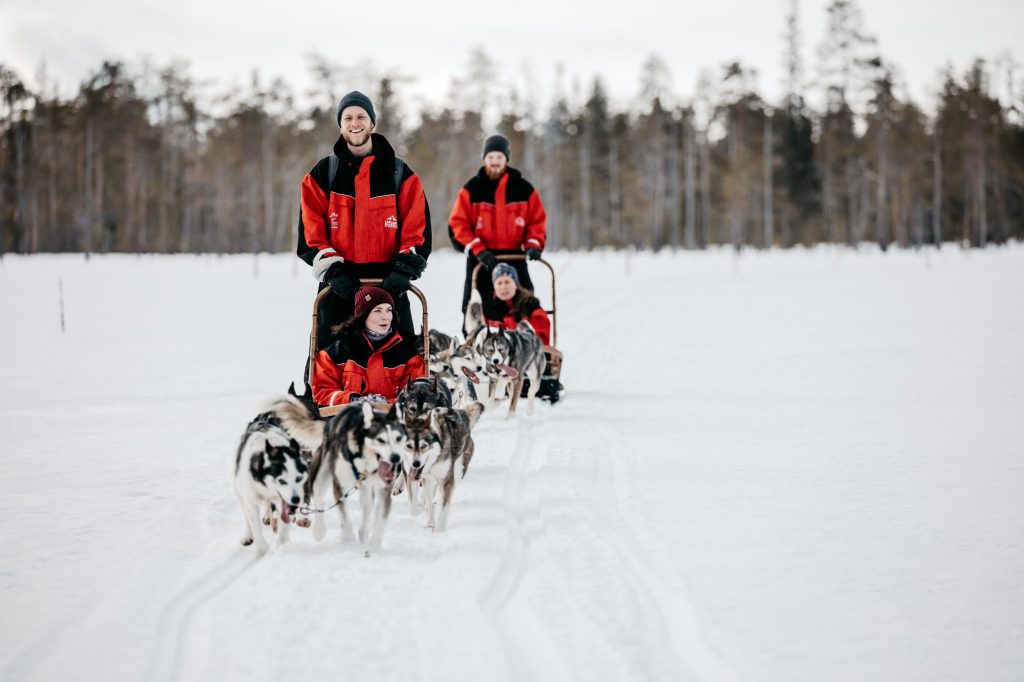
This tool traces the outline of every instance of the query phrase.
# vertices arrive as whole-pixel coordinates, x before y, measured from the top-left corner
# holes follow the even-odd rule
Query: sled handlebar
[[[553,267],[549,262],[542,258],[535,260],[534,262],[540,263],[547,267],[551,275],[551,287],[552,303],[550,309],[545,309],[545,312],[550,315],[552,324],[551,335],[551,347],[557,347],[557,326],[556,303],[556,275]],[[526,254],[505,254],[496,256],[496,260],[506,262],[523,261],[527,261]],[[477,282],[478,274],[484,266],[478,262],[472,273],[472,288],[477,290]]]

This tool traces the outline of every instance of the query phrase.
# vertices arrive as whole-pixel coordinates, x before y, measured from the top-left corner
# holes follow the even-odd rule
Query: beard
[[[490,166],[484,166],[485,173],[490,180],[499,180],[506,170],[506,166],[504,165],[497,169]]]
[[[342,136],[347,144],[353,147],[360,147],[366,144],[371,135],[371,131],[367,129],[360,133],[353,135],[342,129]]]

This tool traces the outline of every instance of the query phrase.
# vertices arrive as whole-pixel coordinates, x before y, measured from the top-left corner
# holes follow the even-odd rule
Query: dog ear
[[[363,428],[368,430],[371,426],[373,421],[373,406],[369,402],[365,401],[361,403],[363,420]]]
[[[288,389],[288,394],[292,396],[298,397],[296,392],[295,389],[294,381],[290,383],[290,385]]]
[[[402,409],[397,399],[396,402],[392,404],[388,414],[389,418],[400,422],[404,420]]]
[[[289,442],[289,448],[297,454],[301,454],[302,449],[298,442],[293,438]]]
[[[439,425],[444,416],[447,411],[447,408],[440,407],[436,407],[431,410],[430,417],[430,429],[436,433],[440,433]]]
[[[449,346],[449,351],[454,354],[457,350],[459,344],[458,343],[456,338],[452,336]]]

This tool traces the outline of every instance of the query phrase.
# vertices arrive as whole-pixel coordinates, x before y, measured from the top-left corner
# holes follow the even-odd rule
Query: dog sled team
[[[448,222],[452,244],[467,254],[462,337],[428,328],[426,300],[412,282],[423,275],[431,249],[429,208],[418,176],[373,129],[377,119],[371,100],[355,91],[340,100],[335,114],[341,133],[332,154],[320,160],[302,181],[297,253],[310,267],[321,288],[315,303],[304,394],[291,390],[248,423],[234,458],[233,487],[246,521],[242,544],[267,552],[262,526],[268,525],[281,543],[287,542],[291,525],[310,527],[316,541],[325,538],[328,515],[338,515],[343,541],[357,536],[368,556],[379,551],[394,496],[406,494],[412,515],[424,514],[428,528],[445,531],[457,481],[466,476],[475,450],[472,432],[482,413],[508,399],[510,415],[525,396],[529,415],[538,396],[556,403],[560,396],[561,353],[555,348],[554,270],[541,257],[546,235],[546,218],[539,196],[519,172],[510,166],[510,141],[498,134],[485,139],[482,168],[460,190]],[[538,261],[552,271],[552,308],[546,311],[534,294],[526,260]],[[359,528],[354,533],[345,500],[358,489],[361,512]],[[415,335],[408,293],[419,297],[423,311],[422,334]]]

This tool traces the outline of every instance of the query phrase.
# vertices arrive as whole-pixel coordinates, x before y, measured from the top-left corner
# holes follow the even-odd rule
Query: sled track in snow
[[[737,677],[732,669],[705,640],[695,609],[682,584],[671,584],[662,579],[655,568],[660,562],[663,575],[675,572],[669,561],[659,562],[647,553],[641,553],[638,540],[651,547],[661,544],[645,530],[642,524],[632,519],[623,486],[617,482],[628,480],[628,465],[619,454],[627,452],[619,435],[610,427],[600,424],[595,433],[591,430],[593,422],[587,419],[589,437],[594,443],[591,452],[612,467],[603,476],[610,477],[609,486],[615,491],[612,511],[596,518],[580,507],[578,499],[574,505],[577,513],[598,537],[612,549],[622,570],[621,575],[632,587],[640,609],[656,627],[661,646],[669,653],[678,669],[676,679],[689,679],[713,682],[735,682]],[[624,528],[616,530],[617,519]]]
[[[257,563],[259,558],[240,552],[232,555],[200,576],[170,598],[162,610],[158,622],[154,655],[145,678],[148,682],[171,682],[178,679],[181,674],[185,655],[187,632],[197,612],[212,599],[232,584],[246,571]]]
[[[541,467],[535,456],[534,429],[536,416],[515,430],[515,445],[510,456],[509,469],[503,491],[502,502],[508,529],[508,541],[493,578],[480,594],[479,601],[482,611],[494,629],[506,658],[510,680],[554,680],[571,679],[567,666],[549,638],[542,636],[546,626],[515,605],[516,597],[530,564],[531,547],[544,536],[538,490],[531,479]]]

